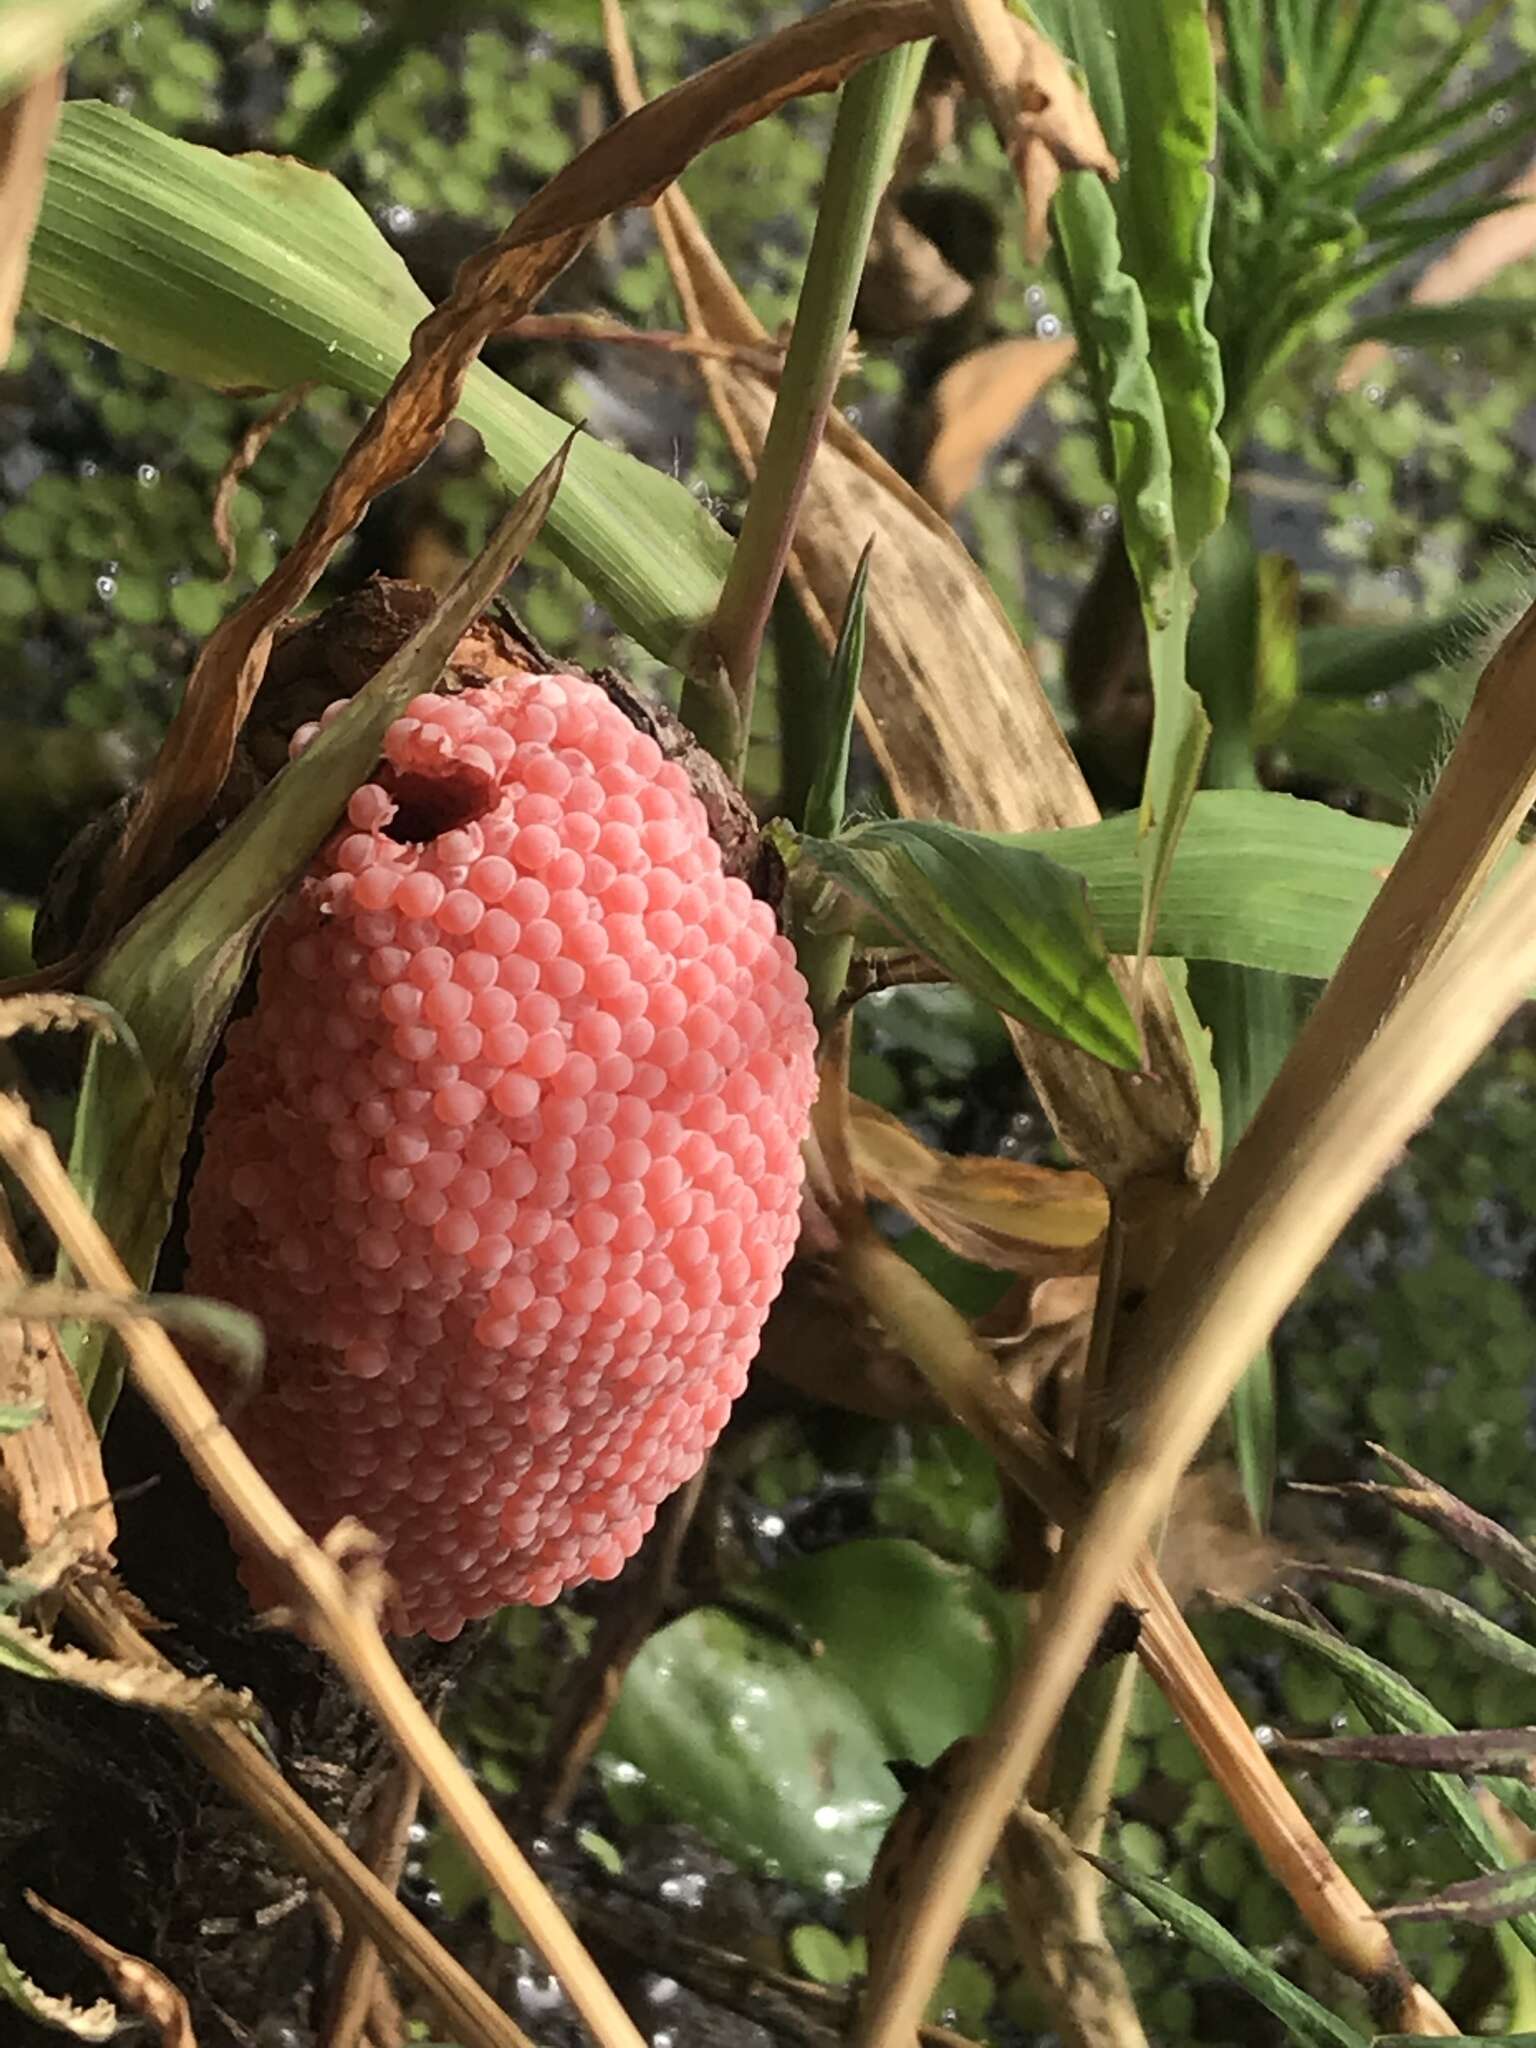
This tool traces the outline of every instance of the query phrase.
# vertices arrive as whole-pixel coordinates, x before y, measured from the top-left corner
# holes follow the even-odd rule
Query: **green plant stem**
[[[928,46],[925,41],[903,47],[866,64],[844,85],[839,102],[824,186],[784,371],[733,561],[707,634],[706,667],[726,678],[737,711],[729,758],[739,767],[750,729],[756,672],[761,645],[790,549],[809,474],[842,370],[853,309],[877,206],[890,175]],[[721,708],[696,687],[685,692],[683,715],[713,751],[722,735]]]

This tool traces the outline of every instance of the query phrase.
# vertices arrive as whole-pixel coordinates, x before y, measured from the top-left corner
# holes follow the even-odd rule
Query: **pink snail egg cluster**
[[[727,876],[685,772],[585,679],[509,674],[500,686],[415,699],[386,735],[381,766],[263,937],[255,1009],[229,1029],[191,1203],[189,1289],[246,1305],[265,1321],[269,1353],[261,1387],[231,1420],[264,1475],[314,1535],[354,1515],[386,1544],[394,1629],[451,1638],[468,1619],[620,1572],[666,1496],[696,1472],[741,1390],[797,1236],[802,1140],[814,1091],[814,1031],[803,982],[769,908]]]

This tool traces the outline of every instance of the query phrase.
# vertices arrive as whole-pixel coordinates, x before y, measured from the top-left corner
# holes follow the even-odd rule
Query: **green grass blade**
[[[1091,1855],[1085,1859],[1211,1962],[1282,2022],[1300,2048],[1366,2048],[1365,2038],[1255,1956],[1216,1920],[1164,1882]]]
[[[1324,106],[1331,118],[1347,108],[1376,59],[1378,51],[1385,43],[1387,29],[1394,17],[1393,0],[1358,0],[1347,31],[1338,39],[1336,60],[1323,93]]]
[[[77,101],[62,111],[29,270],[26,301],[33,309],[175,375],[224,389],[278,389],[316,378],[373,402],[382,396],[406,355],[410,333],[429,305],[362,207],[331,177],[287,158],[231,157],[166,136],[118,109]],[[731,554],[731,542],[682,483],[588,437],[575,446],[546,538],[550,548],[620,623],[662,661],[679,660],[695,627],[712,614]],[[523,488],[564,440],[569,427],[477,364],[467,382],[459,414],[479,431],[512,489]]]
[[[1495,332],[1511,330],[1528,333],[1536,326],[1536,303],[1525,299],[1476,296],[1440,305],[1408,305],[1359,317],[1346,339],[1346,347],[1361,339],[1376,339],[1395,346],[1452,346],[1476,342]]]
[[[1362,696],[1389,690],[1441,666],[1453,666],[1473,652],[1478,637],[1487,627],[1490,615],[1485,605],[1470,603],[1452,612],[1395,626],[1321,626],[1301,629],[1298,640],[1300,691],[1319,696]],[[1490,604],[1499,600],[1490,592]]]
[[[1378,705],[1357,699],[1300,698],[1277,739],[1292,775],[1345,788],[1366,790],[1386,801],[1400,817],[1412,811],[1424,798],[1455,741],[1457,724],[1449,708],[1432,701]]]
[[[1114,976],[1082,883],[1040,852],[943,824],[903,820],[862,824],[834,839],[801,839],[789,848],[792,864],[805,863],[872,911],[900,938],[946,971],[956,983],[1001,1012],[1073,1044],[1114,1066],[1134,1071],[1141,1059],[1140,1038]]]
[[[818,761],[801,823],[808,836],[830,838],[842,830],[846,808],[846,782],[865,643],[868,570],[875,543],[873,535],[861,554],[852,579],[841,628],[828,673]]]
[[[1424,1695],[1389,1667],[1328,1630],[1286,1617],[1246,1601],[1235,1608],[1336,1672],[1368,1724],[1380,1731],[1401,1734],[1455,1735],[1459,1731]],[[1408,1773],[1427,1806],[1440,1818],[1476,1871],[1502,1870],[1511,1867],[1512,1857],[1471,1787],[1457,1777],[1432,1770]],[[1532,1809],[1532,1788],[1497,1776],[1485,1782],[1518,1814]],[[1527,1912],[1510,1921],[1523,1944],[1536,1954],[1536,1913]]]
[[[1449,1638],[1464,1655],[1536,1678],[1536,1646],[1500,1626],[1471,1605],[1444,1591],[1398,1577],[1361,1568],[1307,1564],[1299,1568],[1318,1583],[1352,1587],[1416,1613],[1429,1627]]]

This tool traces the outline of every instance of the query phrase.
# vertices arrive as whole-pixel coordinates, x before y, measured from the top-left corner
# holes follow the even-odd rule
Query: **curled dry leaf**
[[[15,315],[21,299],[31,240],[42,198],[46,159],[63,93],[64,71],[52,68],[35,77],[0,104],[0,364],[10,355]]]
[[[612,212],[653,202],[704,148],[751,125],[798,96],[833,89],[869,57],[933,32],[932,0],[835,0],[835,4],[725,57],[603,133],[549,181],[497,239],[465,261],[448,296],[413,332],[408,360],[346,455],[294,545],[251,599],[221,622],[200,652],[179,708],[114,856],[88,935],[97,946],[146,900],[163,874],[169,850],[205,813],[225,781],[278,626],[314,587],[336,549],[379,494],[414,471],[439,442],[457,406],[468,371],[489,336],[526,314]]]
[[[118,1703],[201,1723],[255,1720],[258,1711],[250,1693],[229,1691],[210,1677],[189,1677],[168,1665],[139,1665],[93,1657],[82,1651],[53,1643],[46,1635],[0,1613],[0,1666],[39,1680],[58,1680]]]
[[[0,1000],[0,1040],[8,1039],[24,1031],[84,1028],[94,1031],[111,1040],[127,1042],[131,1037],[123,1020],[109,1005],[95,998],[70,993],[29,991]]]
[[[961,358],[940,377],[930,400],[932,437],[925,457],[921,481],[922,496],[938,511],[950,517],[977,481],[987,456],[1012,429],[1044,388],[1072,359],[1077,348],[1073,339],[1020,336],[993,342]]]
[[[112,2040],[121,2030],[122,2020],[116,2008],[104,1997],[88,2007],[77,2006],[72,2000],[45,1992],[12,1962],[4,1948],[0,1946],[0,2007],[12,2006],[30,2018],[80,2041],[98,2043]]]
[[[286,391],[277,402],[248,426],[241,436],[219,476],[210,515],[214,538],[225,564],[226,582],[234,573],[237,565],[236,548],[231,519],[235,491],[274,434],[289,418],[313,388],[310,382]]]
[[[28,1890],[26,1894],[29,1905],[57,1928],[72,1937],[105,1974],[123,2005],[155,2029],[160,2048],[198,2048],[186,1998],[158,1969],[114,1946],[75,1919]]]
[[[1049,246],[1048,215],[1064,169],[1094,171],[1112,180],[1119,172],[1090,103],[1048,38],[1013,14],[1002,0],[935,0],[942,28],[972,89],[986,105],[1019,184],[1025,207],[1025,249],[1032,263],[1042,261]]]
[[[856,1095],[850,1098],[851,1141],[855,1168],[868,1194],[897,1206],[957,1255],[997,1269],[1029,1274],[1080,1273],[1095,1265],[1108,1221],[1108,1200],[1100,1183],[1088,1172],[1047,1168],[1012,1159],[937,1153],[897,1118]]]

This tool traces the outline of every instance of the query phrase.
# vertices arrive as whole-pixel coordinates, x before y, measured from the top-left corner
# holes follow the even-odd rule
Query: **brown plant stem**
[[[401,1756],[416,1765],[436,1805],[517,1918],[603,2048],[644,2048],[642,2037],[548,1892],[403,1677],[384,1641],[365,1585],[354,1584],[333,1557],[311,1541],[241,1449],[170,1340],[153,1322],[135,1319],[124,1328],[122,1340],[138,1385],[177,1440],[193,1470],[246,1549],[256,1554],[279,1584],[286,1585],[309,1634],[375,1711]],[[117,1254],[75,1191],[53,1147],[15,1096],[0,1096],[0,1152],[25,1184],[87,1288],[130,1296],[136,1291]]]
[[[378,1948],[367,1934],[353,1924],[345,1926],[334,1965],[334,1980],[321,2029],[322,2048],[361,2048],[381,1974]],[[364,1843],[364,1860],[386,1889],[397,1894],[408,1853],[410,1831],[419,1807],[421,1775],[409,1763],[397,1763],[380,1789]]]

